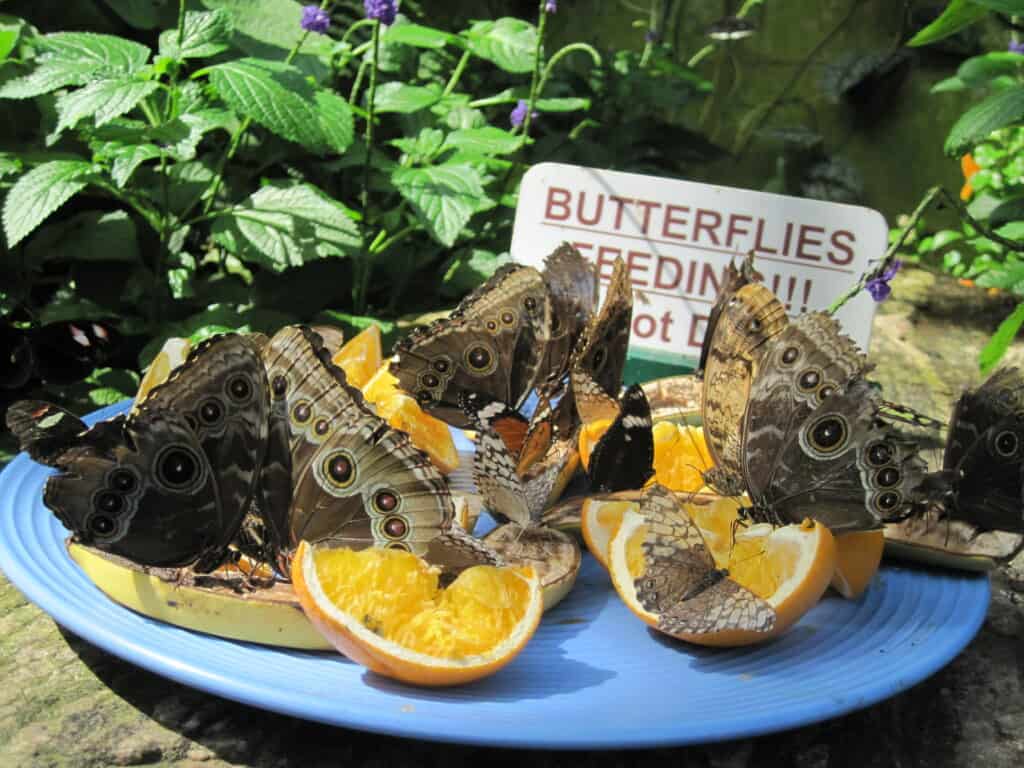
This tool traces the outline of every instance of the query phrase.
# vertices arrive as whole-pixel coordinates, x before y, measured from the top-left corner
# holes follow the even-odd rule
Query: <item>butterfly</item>
[[[442,566],[456,568],[481,562],[496,562],[496,556],[455,525],[453,504],[446,481],[424,453],[413,446],[406,434],[389,426],[366,405],[359,391],[348,385],[343,371],[332,363],[319,335],[303,326],[288,326],[276,333],[263,349],[271,396],[272,420],[287,439],[288,461],[280,460],[279,467],[290,466],[291,498],[287,514],[287,541],[291,548],[301,540],[355,548],[380,546],[410,551]]]
[[[461,392],[480,392],[518,409],[543,375],[543,366],[551,324],[552,306],[551,296],[540,272],[530,267],[509,263],[503,266],[487,281],[464,299],[449,316],[415,329],[396,343],[390,370],[398,379],[401,387],[412,394],[424,409],[453,426],[468,427],[469,423],[457,400]]]
[[[520,414],[499,401],[490,400],[478,393],[464,393],[461,398],[463,408],[477,433],[473,467],[473,478],[488,510],[501,521],[512,521],[524,527],[538,524],[544,511],[564,489],[579,465],[575,433],[554,436],[542,453],[528,442],[529,424]]]
[[[638,383],[627,388],[618,402],[616,416],[592,450],[586,469],[590,490],[602,493],[641,488],[653,474],[654,447],[651,412],[644,391]]]
[[[747,512],[755,520],[777,523],[798,522],[807,516],[819,520],[836,532],[877,528],[885,521],[903,518],[918,508],[925,467],[914,445],[882,418],[882,404],[875,390],[864,378],[871,366],[852,340],[842,334],[838,322],[825,312],[811,312],[788,322],[777,299],[760,284],[743,284],[723,305],[711,338],[705,373],[704,406],[705,436],[717,466],[704,477],[724,494],[749,493],[753,505]]]
[[[964,392],[954,405],[941,470],[930,479],[947,483],[942,503],[946,518],[967,522],[981,532],[996,530],[1024,534],[1024,376],[1019,369],[1011,367],[998,369],[978,388]]]
[[[51,404],[30,401],[13,404],[7,415],[8,425],[30,456],[60,470],[46,481],[43,501],[81,542],[127,558],[142,565],[172,567],[191,565],[196,572],[210,571],[224,560],[229,546],[257,495],[267,436],[268,392],[266,375],[256,346],[244,336],[225,334],[200,343],[163,384],[155,388],[132,416],[120,416],[88,428],[75,416]]]
[[[598,301],[598,279],[596,269],[582,255],[579,250],[567,243],[563,243],[553,253],[546,257],[543,276],[551,297],[552,309],[545,360],[543,365],[544,379],[541,386],[550,393],[556,391],[569,369],[573,353],[582,335],[593,320]]]
[[[657,628],[668,634],[704,634],[729,630],[769,631],[775,626],[776,614],[768,603],[730,578],[728,570],[717,567],[699,530],[673,494],[662,486],[655,484],[645,490],[639,505],[647,530],[642,545],[645,566],[643,575],[634,581],[638,599],[645,609],[659,616]]]

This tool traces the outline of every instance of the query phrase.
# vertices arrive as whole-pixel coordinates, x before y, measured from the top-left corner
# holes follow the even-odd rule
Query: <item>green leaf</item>
[[[10,175],[20,173],[23,167],[21,159],[15,155],[0,153],[0,179]]]
[[[343,110],[336,100],[321,94],[296,67],[279,62],[250,58],[245,58],[206,68],[211,83],[229,106],[259,123],[272,132],[318,153],[347,144],[342,140],[345,128],[336,124]]]
[[[492,275],[498,267],[509,260],[508,254],[498,255],[491,251],[479,249],[458,252],[452,259],[447,268],[443,278],[443,291],[446,296],[451,296],[461,297],[471,290],[477,287]]]
[[[77,296],[73,284],[64,286],[56,291],[50,302],[39,311],[38,319],[41,324],[79,320],[97,320],[111,317],[111,311],[88,299]]]
[[[384,83],[377,87],[374,98],[374,112],[379,113],[394,112],[408,114],[430,107],[439,100],[441,95],[438,90],[421,86],[415,86],[396,81]]]
[[[531,23],[515,18],[506,17],[491,21],[476,21],[465,34],[468,42],[469,49],[473,54],[490,61],[505,71],[513,73],[528,73],[534,70],[534,57],[537,46],[537,30]]]
[[[135,171],[143,162],[159,158],[160,148],[152,144],[130,145],[119,144],[107,150],[107,155],[112,161],[110,176],[119,188],[123,188]]]
[[[85,177],[94,170],[89,162],[76,160],[57,160],[40,165],[21,176],[8,193],[3,205],[2,220],[8,247],[13,247],[28,235],[44,220],[87,184]]]
[[[276,272],[316,259],[347,254],[359,250],[361,243],[354,213],[307,183],[289,187],[268,186],[259,190],[230,211],[229,215],[219,218],[213,228],[213,236],[216,241],[245,261],[254,262]]]
[[[99,80],[79,89],[58,97],[56,105],[59,117],[55,135],[66,129],[74,127],[81,119],[92,116],[97,128],[128,112],[149,95],[159,88],[158,82],[132,79],[118,79],[114,80]]]
[[[432,128],[422,128],[415,138],[401,138],[392,140],[388,143],[400,149],[415,164],[428,163],[441,149],[445,141],[445,135],[443,131]]]
[[[135,223],[125,211],[86,211],[44,227],[27,245],[25,252],[27,262],[35,265],[48,261],[80,262],[111,261],[134,263],[139,261],[139,250]]]
[[[412,23],[393,24],[384,34],[382,41],[387,44],[400,44],[414,47],[432,49],[440,49],[457,39],[450,33],[437,29]]]
[[[25,76],[9,80],[0,87],[0,98],[24,99],[30,98],[72,85],[82,85],[96,79],[110,79],[131,75],[144,67],[151,51],[143,45],[114,36],[80,32],[59,32],[37,38],[36,42],[42,50],[34,70]]]
[[[560,112],[569,112],[589,109],[591,103],[589,99],[580,97],[567,97],[563,98],[545,98],[537,99],[535,104],[538,111],[555,113]]]
[[[176,59],[201,58],[213,56],[227,49],[232,35],[232,21],[230,16],[225,10],[215,10],[208,12],[186,12],[184,20],[182,39],[179,47],[177,29],[169,29],[161,33],[159,40],[159,54]]]
[[[496,127],[488,127],[453,131],[445,141],[445,147],[452,147],[463,151],[482,154],[496,155],[509,154],[518,150],[523,142],[523,137]]]
[[[474,167],[467,164],[446,164],[424,168],[399,168],[391,176],[392,181],[404,198],[410,202],[418,216],[436,240],[447,247],[452,246],[474,213],[489,200],[484,193],[482,180]]]
[[[933,94],[947,92],[958,92],[967,89],[967,84],[958,77],[954,76],[942,80],[933,85],[929,92]]]
[[[1000,227],[995,233],[1007,239],[1024,242],[1024,221],[1014,221]]]
[[[6,59],[16,47],[24,23],[19,20],[9,23],[5,22],[0,24],[0,62]]]
[[[968,149],[974,144],[988,137],[993,131],[1024,119],[1024,85],[994,93],[962,115],[951,129],[944,146],[947,155],[958,156]]]
[[[994,227],[998,227],[1004,224],[1015,221],[1024,220],[1024,196],[1020,196],[1005,201],[998,205],[989,215],[989,224]]]
[[[319,111],[320,123],[327,143],[337,154],[343,154],[350,146],[354,137],[354,127],[352,110],[347,100],[328,90],[318,89],[315,93],[315,101]]]
[[[971,0],[951,0],[941,15],[930,24],[921,30],[912,38],[908,41],[907,46],[920,46],[940,40],[953,34],[984,17],[987,13],[986,9],[976,4]]]
[[[958,69],[957,78],[967,85],[974,86],[984,85],[995,78],[1006,75],[1012,76],[1024,70],[1024,57],[1016,53],[998,51],[973,57],[963,62]]]
[[[1024,322],[1024,303],[1020,303],[1015,309],[1000,325],[992,337],[979,354],[979,366],[983,375],[987,375],[1003,357]]]

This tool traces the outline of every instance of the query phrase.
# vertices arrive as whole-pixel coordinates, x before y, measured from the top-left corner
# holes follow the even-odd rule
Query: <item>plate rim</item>
[[[988,574],[943,574],[958,577],[977,591],[970,603],[977,609],[952,629],[942,653],[929,655],[906,673],[875,682],[871,688],[824,707],[813,699],[788,704],[783,715],[763,712],[737,725],[735,717],[701,720],[701,728],[685,727],[670,734],[662,726],[645,728],[633,721],[631,729],[612,732],[593,730],[561,733],[560,737],[535,733],[524,738],[513,729],[475,728],[472,716],[461,722],[440,714],[419,713],[415,718],[384,712],[343,712],[343,717],[329,717],[318,707],[311,708],[301,691],[284,690],[268,702],[265,685],[253,685],[243,676],[219,674],[190,660],[174,657],[172,642],[161,647],[122,636],[101,622],[89,622],[89,616],[39,582],[8,548],[5,537],[0,537],[0,569],[23,594],[56,622],[99,647],[129,663],[192,688],[264,710],[331,725],[399,737],[468,745],[526,749],[630,749],[675,746],[743,739],[821,722],[870,706],[910,688],[938,671],[964,650],[978,632],[988,612],[991,590]],[[82,573],[83,580],[114,610],[124,612],[160,634],[185,632],[211,642],[286,654],[324,654],[329,652],[282,649],[216,637],[167,624],[134,612],[110,599]],[[0,525],[6,524],[8,508],[16,501],[12,490],[28,479],[34,462],[21,452],[0,474]],[[89,424],[126,410],[130,399],[95,411],[85,418]],[[401,688],[413,702],[430,697],[431,689]],[[886,570],[915,572],[920,569],[885,565]],[[76,568],[60,538],[62,555]],[[358,679],[365,685],[364,678],[371,673],[364,671]]]

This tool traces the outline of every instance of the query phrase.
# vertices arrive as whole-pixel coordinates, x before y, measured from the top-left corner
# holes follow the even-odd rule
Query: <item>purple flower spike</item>
[[[866,282],[865,288],[876,302],[881,302],[888,298],[891,293],[891,287],[889,283],[895,276],[902,265],[901,261],[897,260],[893,260],[883,273],[877,277],[871,279]]]
[[[520,99],[517,103],[516,107],[510,112],[510,123],[515,128],[520,127],[524,122],[527,114],[528,102],[524,99]],[[537,113],[535,109],[531,114],[531,120],[537,119]]]
[[[1008,51],[1012,53],[1024,54],[1024,41],[1017,41],[1011,40],[1008,46]]]
[[[301,26],[304,30],[321,34],[325,34],[330,26],[330,18],[327,12],[316,5],[308,5],[303,7],[302,11]]]
[[[553,14],[557,12],[557,4],[556,0],[547,0],[544,8],[545,12],[549,14]]]
[[[387,26],[393,24],[396,18],[398,7],[396,0],[364,0],[363,3],[367,19],[377,20],[382,24]]]

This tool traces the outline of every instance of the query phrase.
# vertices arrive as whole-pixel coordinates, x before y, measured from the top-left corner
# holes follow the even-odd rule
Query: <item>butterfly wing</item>
[[[721,309],[713,328],[709,326],[702,353],[705,362],[702,407],[702,420],[705,438],[715,467],[705,475],[706,481],[727,495],[737,495],[744,490],[743,473],[743,440],[742,427],[752,384],[765,343],[784,329],[788,323],[783,306],[769,289],[759,283],[747,283],[738,288],[733,295],[720,295]]]
[[[75,415],[51,403],[34,400],[24,400],[13,403],[8,409],[6,415],[7,426],[18,440],[21,450],[26,451],[33,460],[51,466],[57,466],[54,462],[59,455],[77,441],[78,437],[88,431],[88,426]]]
[[[605,394],[613,399],[617,398],[621,389],[632,320],[633,294],[625,263],[620,257],[616,262],[600,311],[593,319],[582,335],[570,361],[570,370],[576,395],[578,408],[582,407],[579,400],[581,393],[576,383],[580,373],[584,373],[595,382]],[[585,422],[588,418],[581,413]]]
[[[525,527],[532,521],[531,508],[525,487],[517,471],[517,457],[513,455],[495,425],[509,418],[509,406],[497,401],[489,401],[477,394],[470,394],[462,398],[462,405],[477,434],[473,465],[473,478],[488,510],[501,521],[513,521]]]
[[[551,295],[552,306],[550,336],[544,365],[545,379],[550,382],[559,382],[567,372],[572,353],[579,338],[593,317],[598,302],[598,282],[596,270],[575,247],[564,242],[556,250],[546,257],[543,276]]]
[[[216,473],[188,422],[178,413],[150,408],[130,419],[120,418],[102,427],[102,434],[91,431],[55,460],[62,470],[47,480],[43,501],[82,542],[127,558],[142,565],[164,567],[184,566],[199,560],[215,565],[238,528],[234,513],[226,514],[218,498]],[[113,431],[119,431],[121,440],[112,441]]]
[[[233,520],[236,531],[260,492],[264,463],[268,442],[270,401],[268,380],[257,344],[243,335],[225,334],[210,338],[193,349],[183,364],[172,371],[166,382],[153,389],[138,407],[138,413],[153,410],[178,412],[193,428],[197,439],[214,471],[213,476],[224,516]]]
[[[748,429],[748,451],[745,458],[755,510],[768,513],[772,521],[796,523],[807,517],[820,521],[836,532],[878,528],[884,521],[901,519],[917,508],[927,465],[917,454],[916,446],[879,418],[877,397],[869,384],[861,378],[848,383],[845,390],[831,393],[807,415],[797,410],[777,412],[774,419],[766,418],[769,400],[752,400],[749,419],[762,426]]]
[[[414,447],[405,433],[391,428],[367,407],[359,391],[347,385],[343,372],[324,357],[318,336],[301,327],[285,328],[272,338],[264,353],[276,409],[287,414],[290,435],[293,497],[289,514],[290,539],[293,544],[303,539],[356,548],[378,545],[406,549],[423,556],[432,540],[450,527],[455,512],[445,481],[424,453]]]
[[[725,577],[718,580],[692,597],[673,606],[660,616],[658,628],[669,634],[707,634],[729,630],[745,630],[759,632],[768,632],[775,626],[776,614],[768,603],[735,581]]]
[[[389,368],[405,390],[411,393],[424,408],[453,426],[464,427],[469,425],[457,399],[461,392],[479,392],[516,408],[520,406],[541,376],[551,319],[551,299],[542,276],[535,269],[511,264],[499,269],[492,278],[466,298],[448,317],[413,330],[395,345],[396,358]]]
[[[1024,377],[1017,368],[998,369],[979,389],[963,393],[954,408],[943,464],[944,470],[953,472],[953,496],[947,510],[951,517],[968,522],[982,531],[1000,530],[1024,534]]]
[[[642,487],[654,473],[653,466],[654,449],[650,409],[642,388],[637,384],[633,384],[625,391],[620,401],[619,413],[593,449],[587,471],[591,489],[597,492],[610,492]]]

